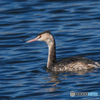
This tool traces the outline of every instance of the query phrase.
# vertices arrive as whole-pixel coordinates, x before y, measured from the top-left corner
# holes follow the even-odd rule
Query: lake
[[[46,43],[40,42],[26,43],[27,40],[31,39],[36,37],[38,33],[40,33],[46,30],[50,30],[55,38],[56,42],[56,47],[57,59],[59,60],[66,57],[78,56],[82,56],[96,61],[100,62],[100,0],[83,0],[85,1],[79,0],[62,0],[64,1],[58,0],[0,0],[0,100],[65,100],[69,99],[78,100],[100,100],[100,69],[95,69],[86,73],[82,74],[67,72],[56,74],[47,71],[46,66],[47,62],[48,50]],[[71,91],[73,91],[76,93],[97,93],[97,95],[91,96],[77,95],[73,97],[69,96]]]

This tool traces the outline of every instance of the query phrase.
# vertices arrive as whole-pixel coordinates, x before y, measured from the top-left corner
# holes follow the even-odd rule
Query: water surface
[[[98,100],[100,99],[100,96],[80,96],[71,97],[70,94],[71,91],[78,92],[96,92],[100,95],[100,69],[96,69],[87,73],[80,75],[76,73],[71,73],[69,72],[56,74],[48,72],[46,69],[48,51],[47,45],[43,42],[37,42],[28,44],[24,43],[28,40],[33,38],[39,33],[46,30],[50,30],[54,36],[56,40],[56,47],[58,61],[59,60],[66,57],[77,56],[81,56],[100,62],[100,0],[83,0],[85,1],[77,0],[64,0],[66,1],[54,0],[0,0],[0,100],[54,100],[59,99],[57,100],[75,99],[80,100],[80,99],[84,100],[88,99],[89,100],[93,99]]]

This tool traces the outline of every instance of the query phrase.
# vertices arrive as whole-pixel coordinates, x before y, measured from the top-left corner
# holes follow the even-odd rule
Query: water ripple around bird
[[[100,4],[99,0],[86,0],[82,1],[78,0],[74,1],[75,0],[63,0],[65,1],[57,0],[0,0],[0,100],[39,100],[37,99],[46,100],[54,100],[58,99],[59,100],[72,99],[70,95],[70,91],[79,92],[96,92],[100,95],[100,69],[96,69],[92,71],[85,73],[72,73],[68,72],[56,74],[56,73],[49,72],[46,68],[47,61],[48,49],[45,43],[41,42],[30,43],[30,44],[24,43],[28,40],[35,37],[39,33],[46,30],[50,30],[54,36],[56,40],[56,44],[57,56],[58,60],[66,57],[75,56],[81,56],[89,58],[94,60],[100,62]],[[82,100],[89,99],[87,100],[93,99],[100,100],[100,96],[75,96],[73,99]]]

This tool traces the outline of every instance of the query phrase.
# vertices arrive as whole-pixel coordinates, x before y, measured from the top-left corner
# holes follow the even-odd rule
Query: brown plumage
[[[56,57],[55,41],[55,40],[53,36],[50,32],[51,31],[45,31],[39,34],[38,35],[37,37],[31,40],[27,41],[27,43],[37,41],[43,41],[47,43],[49,50],[48,58],[47,67],[49,70],[56,72],[73,71],[78,71],[87,70],[93,68],[99,68],[100,66],[100,64],[99,63],[89,59],[82,57],[71,57],[65,58],[57,62]]]

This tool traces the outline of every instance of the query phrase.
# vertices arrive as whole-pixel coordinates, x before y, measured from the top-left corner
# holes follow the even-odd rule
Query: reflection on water
[[[55,73],[49,72],[46,70],[47,56],[48,52],[46,44],[42,42],[38,42],[27,44],[25,42],[30,39],[35,37],[39,33],[46,30],[50,30],[54,36],[56,40],[56,46],[57,56],[58,60],[66,57],[77,56],[82,56],[100,62],[100,6],[100,2],[97,0],[87,0],[83,1],[77,0],[75,1],[71,0],[65,1],[53,0],[36,0],[38,1],[30,0],[2,0],[0,3],[0,100],[9,100],[13,99],[18,100],[30,100],[34,98],[34,100],[40,99],[46,100],[50,99],[54,100],[56,99],[60,100],[71,99],[70,95],[70,91],[81,92],[98,92],[99,95],[100,87],[100,83],[99,79],[100,75],[99,71],[100,69],[91,70],[85,73],[83,71],[78,73],[73,72]],[[94,99],[99,100],[100,96],[93,97],[89,97],[77,96],[72,99],[89,99],[87,100]]]

